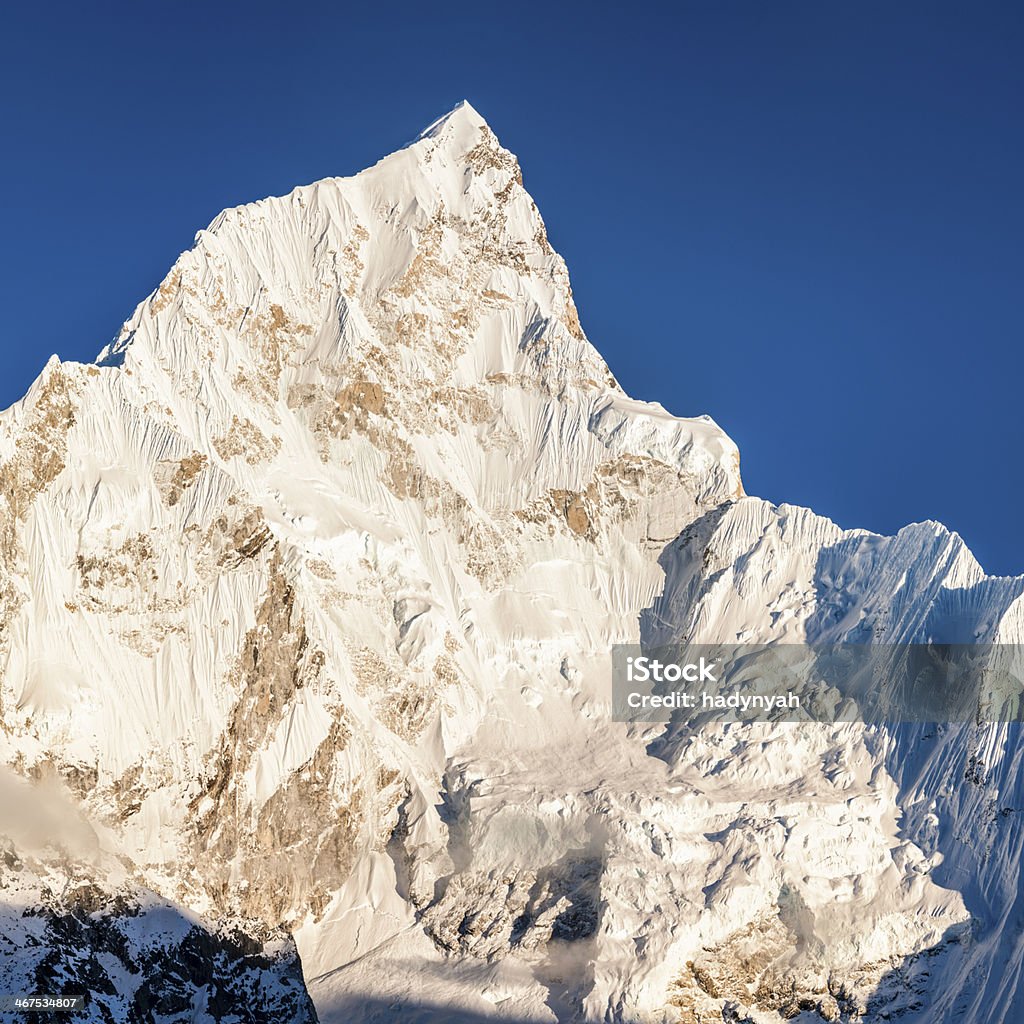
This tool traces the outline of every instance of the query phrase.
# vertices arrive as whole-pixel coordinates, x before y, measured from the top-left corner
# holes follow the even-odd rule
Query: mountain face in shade
[[[743,495],[736,446],[708,416],[686,419],[626,396],[582,330],[563,261],[552,249],[516,162],[470,105],[461,104],[405,148],[351,179],[330,179],[220,214],[90,366],[51,360],[23,400],[0,416],[0,783],[0,992],[91,992],[83,1021],[406,1021],[1011,1020],[1020,1000],[1020,745],[1013,726],[881,727],[779,724],[679,730],[611,721],[610,645],[688,637],[697,642],[1024,642],[1024,578],[988,578],[957,536],[930,522],[884,538]]]

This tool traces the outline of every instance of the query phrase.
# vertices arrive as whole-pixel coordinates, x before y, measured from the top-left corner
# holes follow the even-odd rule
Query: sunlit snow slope
[[[369,170],[221,213],[91,366],[50,361],[24,400],[0,416],[0,645],[3,761],[0,991],[92,991],[88,1020],[229,1021],[240,1005],[263,1021],[590,1021],[831,1020],[1010,1021],[1022,1018],[1019,739],[1007,726],[879,731],[856,726],[717,727],[696,734],[610,722],[610,644],[621,641],[1024,640],[1024,579],[988,579],[957,537],[929,522],[889,538],[842,530],[810,512],[743,496],[735,446],[710,418],[683,419],[625,396],[580,327],[564,262],[551,248],[516,161],[467,103]]]

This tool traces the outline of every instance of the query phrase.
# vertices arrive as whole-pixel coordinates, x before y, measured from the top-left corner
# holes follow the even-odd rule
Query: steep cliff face
[[[928,523],[889,539],[844,531],[809,513],[743,497],[736,446],[709,418],[683,419],[625,396],[581,329],[564,263],[552,249],[516,163],[473,109],[463,103],[407,147],[351,179],[330,179],[219,215],[91,366],[50,362],[25,399],[0,416],[0,746],[14,786],[73,809],[73,832],[23,835],[9,813],[10,856],[0,868],[10,934],[34,935],[30,956],[0,947],[4,988],[58,954],[95,961],[93,1019],[153,1016],[165,972],[169,1019],[228,1019],[243,989],[265,1019],[312,1020],[306,989],[321,1020],[443,1019],[452,1012],[529,1020],[778,1020],[805,1011],[826,1019],[924,1005],[929,966],[947,963],[949,1020],[966,1001],[986,1021],[988,975],[1014,990],[1016,946],[992,913],[1016,897],[1015,737],[1005,730],[964,729],[930,739],[851,726],[723,728],[691,736],[610,722],[609,645],[686,634],[711,640],[925,638],[1019,639],[1024,581],[987,579],[957,538]],[[158,911],[189,925],[151,930],[166,966],[143,970],[128,939],[121,968],[95,951]],[[193,993],[174,963],[206,963]]]

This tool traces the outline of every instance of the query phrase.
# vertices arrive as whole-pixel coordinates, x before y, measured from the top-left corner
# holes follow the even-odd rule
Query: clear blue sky
[[[709,412],[739,442],[748,492],[807,505],[843,524],[890,532],[909,521],[936,517],[961,533],[990,572],[1023,572],[1021,442],[1024,437],[1024,6],[1010,3],[785,3],[376,5],[186,2],[8,5],[0,23],[4,158],[0,169],[4,370],[0,406],[18,398],[51,354],[89,360],[218,210],[325,176],[355,172],[395,148],[465,96],[520,160],[555,245],[568,261],[584,326],[627,390],[684,415]]]

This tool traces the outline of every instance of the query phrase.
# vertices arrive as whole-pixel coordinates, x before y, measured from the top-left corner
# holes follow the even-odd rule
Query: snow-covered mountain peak
[[[289,365],[316,360],[323,366],[346,350],[357,333],[390,354],[399,343],[418,355],[421,370],[430,362],[432,378],[476,379],[489,373],[540,374],[553,388],[570,379],[615,387],[606,366],[585,339],[572,299],[566,267],[550,246],[537,208],[523,188],[519,165],[469,104],[463,103],[426,130],[419,140],[352,178],[330,178],[273,198],[224,211],[206,228],[97,361],[116,365],[132,350],[131,362],[152,350],[156,362],[204,377],[206,367],[228,364],[253,344],[248,335],[288,335]],[[458,309],[457,294],[474,314],[472,325]],[[183,316],[187,322],[184,332],[169,329],[170,321]],[[446,353],[438,350],[437,334],[449,335]],[[190,351],[168,350],[190,337]]]
[[[376,416],[387,422],[391,446],[448,429],[471,408],[477,430],[526,414],[524,409],[560,398],[601,453],[619,452],[700,467],[696,494],[739,494],[738,457],[733,444],[709,418],[678,420],[659,406],[628,401],[580,326],[564,261],[550,246],[538,208],[524,189],[519,165],[469,104],[462,104],[431,126],[419,140],[351,178],[328,178],[288,194],[224,211],[206,229],[98,359],[101,366],[122,368],[119,386],[153,411],[189,450],[209,450],[225,470],[244,451],[248,475],[261,476],[294,460],[285,425],[291,424],[329,464],[332,423],[361,424]],[[569,476],[582,486],[595,463],[591,457]],[[535,486],[514,471],[529,495]]]
[[[857,639],[1024,638],[1024,580],[988,579],[957,538],[929,523],[887,537],[842,529],[809,511],[743,496],[736,447],[710,417],[682,418],[624,395],[581,328],[564,263],[552,249],[516,161],[467,103],[367,170],[222,212],[178,260],[93,366],[51,360],[24,400],[0,416],[0,759],[25,781],[48,779],[76,809],[98,855],[81,864],[51,842],[0,845],[0,882],[8,891],[5,933],[30,936],[52,977],[74,976],[93,941],[121,953],[94,966],[109,1020],[149,997],[146,982],[197,962],[228,993],[262,985],[263,1020],[307,1020],[295,952],[322,1021],[427,1017],[423,1003],[522,1020],[791,1019],[800,1012],[855,1020],[870,999],[913,1001],[925,950],[948,957],[949,991],[984,1006],[986,988],[1011,975],[989,954],[1019,873],[1015,758],[1006,732],[981,726],[939,736],[810,726],[663,732],[610,721],[610,645],[681,638],[718,643]],[[36,953],[0,953],[7,991],[27,991]],[[205,1019],[189,1000],[177,1019]]]

